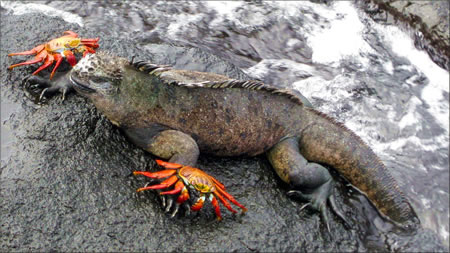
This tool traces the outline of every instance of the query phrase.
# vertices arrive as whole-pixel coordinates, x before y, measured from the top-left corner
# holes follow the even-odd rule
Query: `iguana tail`
[[[373,151],[355,134],[350,130],[330,117],[311,108],[305,108],[305,116],[306,122],[299,135],[299,143],[300,153],[309,161],[326,164],[334,168],[352,184],[367,195],[368,199],[374,204],[381,214],[385,216],[398,225],[405,226],[415,226],[421,223],[409,202],[388,170]]]

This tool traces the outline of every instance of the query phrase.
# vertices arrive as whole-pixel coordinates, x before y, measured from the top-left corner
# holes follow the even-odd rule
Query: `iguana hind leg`
[[[289,191],[287,195],[299,197],[302,201],[309,201],[301,208],[309,207],[320,212],[323,219],[326,223],[328,231],[330,230],[328,220],[327,211],[326,213],[327,201],[330,205],[332,210],[348,225],[347,221],[335,205],[334,198],[332,194],[334,182],[328,170],[324,167],[316,163],[309,163],[300,153],[298,143],[298,138],[291,137],[281,141],[269,150],[266,154],[271,164],[274,168],[276,172],[283,181],[290,184],[295,190]]]

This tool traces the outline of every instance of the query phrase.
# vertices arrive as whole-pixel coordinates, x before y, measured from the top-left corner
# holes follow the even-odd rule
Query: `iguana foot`
[[[180,194],[176,200],[176,205],[171,217],[175,216],[178,211],[180,204],[185,204],[190,197],[188,189],[199,194],[197,201],[189,209],[193,211],[199,211],[203,206],[204,200],[209,200],[213,205],[218,220],[222,219],[218,202],[216,198],[229,210],[234,213],[238,213],[230,205],[229,201],[241,208],[243,212],[248,211],[245,207],[235,200],[230,194],[225,191],[224,185],[214,178],[199,169],[174,163],[170,163],[159,160],[156,160],[157,164],[166,168],[166,170],[156,172],[138,171],[133,172],[134,175],[143,175],[155,179],[167,178],[159,184],[143,187],[138,189],[137,192],[148,190],[165,189],[173,186],[173,189],[168,191],[160,192],[160,195],[167,195]],[[170,211],[175,199],[171,197],[163,200],[163,204],[166,208],[166,212]]]
[[[30,75],[24,78],[23,83],[25,88],[31,95],[37,99],[37,102],[44,102],[48,98],[52,97],[58,93],[62,93],[62,100],[64,100],[67,94],[73,90],[73,89],[66,73],[63,74],[57,73],[54,79],[52,80],[35,75]]]
[[[318,187],[313,190],[306,190],[302,191],[296,190],[292,190],[287,193],[288,196],[297,198],[308,203],[304,204],[300,209],[309,208],[315,211],[320,212],[321,217],[326,224],[328,232],[330,232],[329,220],[327,212],[327,201],[332,210],[344,223],[347,228],[350,228],[349,224],[344,215],[340,211],[337,207],[334,198],[333,194],[334,182],[332,178],[319,187]]]
[[[326,223],[328,231],[330,231],[329,220],[327,213],[327,200],[332,209],[344,222],[347,227],[349,227],[347,221],[336,206],[333,195],[334,181],[328,170],[323,166],[319,164],[307,161],[300,153],[298,143],[298,138],[291,137],[283,140],[270,149],[267,153],[267,157],[277,173],[283,181],[290,184],[294,190],[288,192],[288,196],[295,196],[308,203],[304,205],[301,209],[308,207],[312,209],[320,212],[322,218]]]

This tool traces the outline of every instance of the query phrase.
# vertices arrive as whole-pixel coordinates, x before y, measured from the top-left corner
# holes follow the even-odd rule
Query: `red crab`
[[[165,162],[160,160],[156,160],[157,164],[168,169],[156,172],[138,171],[133,172],[134,175],[143,175],[155,179],[168,178],[159,184],[141,188],[138,189],[137,192],[153,189],[163,189],[175,185],[173,189],[165,192],[160,192],[161,195],[174,194],[181,193],[178,197],[176,201],[179,205],[189,199],[189,195],[187,186],[200,192],[200,196],[194,205],[190,206],[192,211],[197,211],[201,209],[206,198],[212,203],[218,220],[222,219],[219,205],[216,196],[225,207],[233,213],[237,213],[237,211],[233,209],[227,199],[237,206],[241,208],[243,213],[247,211],[247,209],[233,198],[230,194],[226,192],[223,184],[216,179],[199,169],[174,163]]]
[[[34,59],[9,66],[9,70],[19,66],[32,64],[40,62],[44,62],[44,64],[31,74],[35,75],[52,64],[56,59],[56,63],[49,78],[52,79],[56,70],[61,63],[63,58],[66,58],[69,64],[73,67],[76,63],[76,59],[73,53],[83,53],[83,58],[89,53],[95,53],[94,49],[99,47],[99,38],[93,39],[84,39],[78,38],[78,34],[71,31],[65,31],[63,36],[52,40],[47,43],[38,46],[28,51],[10,54],[7,56],[24,55],[35,55]]]

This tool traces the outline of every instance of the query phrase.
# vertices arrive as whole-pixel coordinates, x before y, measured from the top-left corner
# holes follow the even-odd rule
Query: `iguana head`
[[[70,74],[70,79],[76,91],[81,94],[89,98],[99,110],[103,112],[114,124],[121,125],[129,113],[126,105],[128,101],[126,95],[124,96],[121,91],[121,86],[123,86],[123,77],[125,74],[126,69],[130,64],[125,58],[121,58],[104,52],[99,52],[95,54],[88,55],[79,61],[79,62],[72,70]]]
[[[113,96],[118,92],[118,88],[121,82],[123,73],[125,68],[129,63],[126,59],[114,56],[105,52],[100,52],[88,55],[80,60],[78,64],[73,68],[70,74],[70,79],[72,82],[75,89],[81,94],[91,98],[101,98]]]

